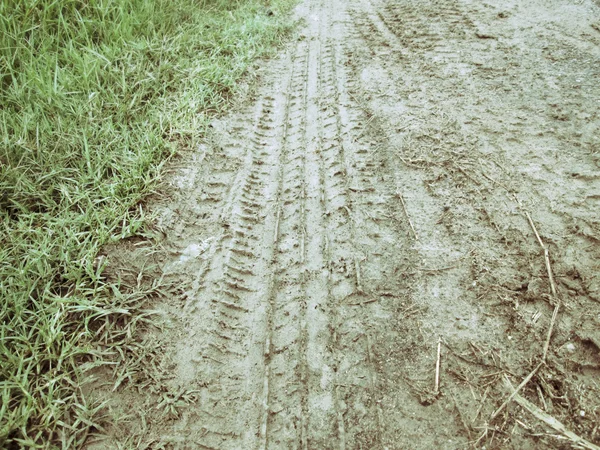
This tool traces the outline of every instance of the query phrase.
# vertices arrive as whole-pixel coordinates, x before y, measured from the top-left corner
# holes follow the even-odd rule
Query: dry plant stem
[[[448,267],[434,268],[418,268],[418,270],[425,272],[439,272],[453,269],[457,267],[458,266],[446,266]]]
[[[356,259],[355,257],[355,266],[356,282],[356,286],[358,293],[363,293],[362,280],[360,266],[360,262],[357,257]]]
[[[397,194],[400,199],[403,209],[409,223],[411,229],[416,240],[418,241],[419,239],[410,217],[407,210],[405,202],[402,195],[398,192]]]
[[[354,140],[356,142],[361,138],[368,128],[371,123],[375,118],[375,116],[371,116],[367,121],[362,130]]]
[[[551,338],[560,306],[560,302],[557,293],[556,284],[554,279],[548,250],[541,238],[535,225],[529,213],[526,210],[525,213],[530,225],[533,230],[540,245],[544,252],[545,265],[550,283],[552,296],[555,302],[555,307],[553,313],[546,340],[544,345],[543,352],[542,361],[546,360]]]
[[[550,283],[552,295],[556,298],[557,294],[556,284],[554,279],[550,261],[549,252],[547,248],[542,240],[534,223],[529,213],[525,211],[526,216],[533,230],[540,245],[544,252],[545,263]]]
[[[436,396],[439,394],[440,376],[441,351],[441,344],[442,342],[440,337],[438,341],[437,354],[436,368],[435,381],[434,393]]]
[[[545,361],[547,356],[547,355],[553,330],[559,310],[560,304],[558,301],[555,305],[555,306],[551,320],[550,327],[549,326],[547,337],[544,346],[542,360]]]
[[[528,383],[541,366],[543,362],[536,366],[530,374],[521,382],[517,388],[508,398],[490,417],[490,421],[495,419],[513,399],[513,397],[517,395],[520,390]]]
[[[537,385],[536,388],[538,395],[543,406],[543,409],[546,410],[548,409],[547,404],[544,397],[540,387],[541,386]]]
[[[471,423],[475,423],[475,422],[479,416],[479,415],[487,397],[490,388],[491,387],[487,386],[485,391],[480,402],[480,404],[473,419],[472,419]]]
[[[543,411],[538,407],[521,396],[515,391],[509,379],[505,376],[504,381],[506,388],[512,393],[511,395],[517,403],[537,418],[556,431],[560,433],[580,448],[584,448],[590,450],[600,450],[600,447],[582,438],[569,430],[559,421]]]
[[[554,279],[550,261],[548,248],[544,247],[544,251],[545,261],[547,271],[550,282],[552,295],[556,298],[557,296],[557,292],[556,285]]]
[[[511,191],[503,184],[495,180],[489,176],[482,170],[481,173],[482,176],[489,180],[493,183],[501,187],[510,193]]]
[[[534,223],[530,215],[526,210],[525,213],[531,227],[534,232],[539,243],[542,248],[544,249],[546,248],[542,240]]]

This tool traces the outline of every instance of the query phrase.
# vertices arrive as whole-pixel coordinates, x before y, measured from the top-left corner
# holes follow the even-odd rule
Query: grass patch
[[[181,147],[195,147],[211,115],[222,110],[251,61],[271,50],[290,27],[284,16],[292,1],[288,0],[2,0],[0,6],[0,448],[77,448],[97,425],[94,421],[101,406],[87,403],[78,383],[86,369],[116,358],[120,346],[146,316],[141,313],[147,292],[123,294],[119,286],[105,282],[94,260],[103,244],[144,232],[144,214],[139,202],[150,192],[164,162]]]

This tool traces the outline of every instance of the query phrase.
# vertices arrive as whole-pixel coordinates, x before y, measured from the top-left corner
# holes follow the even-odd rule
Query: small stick
[[[540,245],[544,252],[545,263],[550,283],[551,291],[553,296],[557,298],[557,293],[556,284],[553,275],[548,249],[542,240],[534,223],[529,213],[525,210],[525,214],[533,230]]]
[[[553,330],[556,320],[560,305],[557,301],[555,306],[551,320],[550,327],[549,326],[547,337],[544,346],[543,352],[542,361],[546,360],[547,355]]]
[[[548,275],[550,282],[552,294],[556,302],[546,340],[544,346],[542,360],[545,361],[549,347],[551,338],[560,306],[560,302],[558,299],[556,286],[551,267],[549,252],[547,248],[544,248],[544,254],[546,267]]]
[[[542,392],[539,385],[536,386],[536,387],[538,395],[542,404],[543,404],[544,410],[546,410],[548,409],[547,404],[545,400]]]
[[[530,225],[533,230],[540,245],[544,250],[546,248],[542,240],[534,223],[530,215],[526,210],[525,213]]]
[[[361,306],[367,304],[376,302],[377,300],[376,298],[372,298],[361,302],[351,303],[347,304],[350,306]]]
[[[511,191],[503,184],[497,181],[485,174],[485,172],[481,171],[482,176],[483,176],[492,182],[496,184],[504,189],[508,192],[510,193]]]
[[[538,407],[521,396],[515,391],[509,379],[505,377],[504,381],[506,389],[512,392],[511,397],[513,397],[516,402],[538,419],[542,421],[547,425],[567,438],[574,444],[589,450],[600,450],[600,447],[582,438],[569,430],[559,421],[543,411]]]
[[[473,447],[476,447],[479,443],[480,441],[486,437],[487,437],[488,432],[488,428],[486,427],[484,427],[484,430],[481,434],[477,440],[473,445]]]
[[[515,419],[515,422],[522,426],[525,429],[529,431],[531,430],[531,427],[521,421],[517,419]]]
[[[449,266],[438,268],[417,268],[417,270],[424,272],[439,272],[454,269],[458,266],[455,265],[453,266]]]
[[[543,362],[538,364],[530,374],[521,382],[517,388],[499,408],[494,412],[490,418],[490,421],[496,418],[502,411],[512,400],[525,385],[530,381],[533,376],[541,366]]]
[[[475,415],[471,422],[471,423],[475,423],[475,422],[479,416],[480,413],[483,407],[489,391],[490,387],[488,386],[485,391]]]
[[[548,275],[550,282],[552,295],[555,297],[557,296],[557,292],[555,280],[554,279],[550,261],[549,253],[548,249],[544,246],[544,254],[546,267]]]
[[[477,185],[481,185],[481,183],[472,177],[461,167],[457,165],[454,166],[457,167],[460,172],[472,181]]]
[[[359,293],[363,293],[363,289],[361,281],[361,278],[360,263],[358,259],[359,258],[355,258],[355,266],[356,278],[357,290]]]
[[[440,373],[441,353],[441,342],[442,344],[441,337],[440,337],[438,341],[437,354],[436,368],[435,381],[434,393],[437,397],[438,394],[439,396]]]
[[[551,338],[560,306],[560,302],[558,297],[556,285],[553,274],[550,260],[549,251],[542,240],[534,223],[529,213],[526,210],[525,213],[530,225],[533,230],[540,245],[544,252],[544,256],[545,264],[550,284],[552,295],[555,301],[555,307],[553,313],[546,340],[544,345],[543,352],[542,361],[546,360]]]
[[[400,199],[403,209],[415,238],[418,242],[419,239],[412,222],[407,210],[405,202],[402,195],[398,192],[397,194]]]

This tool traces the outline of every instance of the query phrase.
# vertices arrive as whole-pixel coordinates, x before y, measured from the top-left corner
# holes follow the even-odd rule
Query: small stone
[[[569,343],[565,345],[565,349],[570,353],[574,353],[576,349],[575,345],[573,343]]]

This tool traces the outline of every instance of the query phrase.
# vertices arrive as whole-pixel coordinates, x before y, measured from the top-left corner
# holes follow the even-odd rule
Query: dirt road
[[[526,0],[476,2],[468,0],[306,0],[296,11],[304,22],[296,41],[258,71],[258,81],[235,113],[214,122],[207,144],[175,167],[168,196],[153,207],[165,236],[162,253],[132,246],[108,256],[133,267],[153,260],[177,290],[158,303],[171,325],[146,337],[160,348],[145,356],[149,369],[136,374],[111,397],[111,414],[130,413],[106,443],[127,440],[134,448],[268,449],[349,449],[562,448],[568,440],[513,402],[492,419],[492,414],[509,396],[502,379],[507,375],[515,387],[544,360],[521,394],[582,438],[600,445],[600,315],[600,6],[588,0]],[[439,390],[435,385],[440,341]]]

